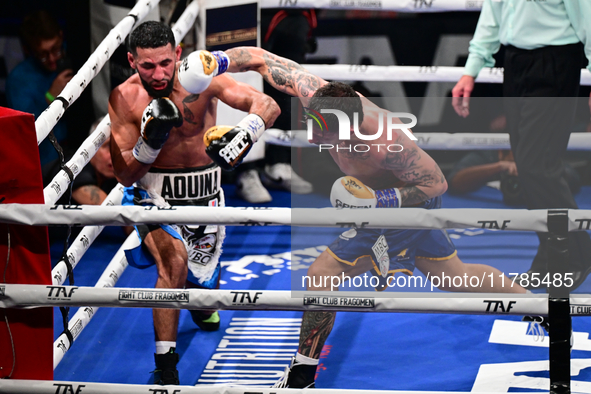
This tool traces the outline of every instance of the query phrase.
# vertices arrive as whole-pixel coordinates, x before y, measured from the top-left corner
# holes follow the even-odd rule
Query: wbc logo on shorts
[[[384,236],[385,235],[380,235],[373,246],[372,245],[372,250],[378,262],[380,273],[382,277],[386,278],[388,274],[390,258],[388,252],[388,244]]]

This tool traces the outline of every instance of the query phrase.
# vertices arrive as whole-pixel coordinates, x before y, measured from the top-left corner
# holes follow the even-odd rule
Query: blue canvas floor
[[[548,339],[534,341],[534,336],[526,334],[527,326],[518,316],[397,313],[366,313],[344,312],[338,314],[334,329],[325,347],[318,372],[316,388],[437,391],[548,391]],[[178,350],[181,356],[178,368],[182,385],[236,382],[251,385],[269,385],[278,378],[297,348],[301,312],[239,311],[221,311],[221,329],[216,332],[201,332],[192,321],[187,311],[182,311],[179,325]],[[144,384],[151,383],[154,347],[151,309],[101,308],[55,370],[55,380]],[[333,229],[299,231],[297,240],[309,243],[306,248],[292,248],[290,227],[228,227],[223,256],[222,289],[289,289],[291,274],[303,274],[324,245],[328,245],[338,232]],[[535,233],[476,230],[449,230],[461,259],[467,263],[489,264],[505,272],[523,272],[528,269],[538,245]],[[107,228],[91,247],[75,270],[76,285],[93,286],[125,238],[119,228]],[[573,392],[591,393],[591,344],[588,338],[591,327],[591,317],[575,317],[573,321],[575,345],[572,355]],[[465,197],[445,196],[443,207],[448,208],[505,208],[499,191],[486,187]],[[129,267],[118,281],[117,287],[153,287],[156,277],[155,268],[139,270]],[[273,201],[265,206],[291,206],[290,193],[273,191]],[[591,187],[586,187],[577,197],[580,208],[591,209]],[[330,204],[325,197],[313,195],[297,200],[304,205]],[[228,206],[250,205],[234,197],[233,185],[225,188]],[[55,310],[55,337],[62,331],[61,315]],[[576,291],[591,294],[591,278]],[[54,260],[61,254],[61,244],[54,244],[51,249]]]

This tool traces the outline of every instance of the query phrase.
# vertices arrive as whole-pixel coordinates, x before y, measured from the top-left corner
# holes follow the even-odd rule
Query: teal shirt
[[[567,45],[581,42],[585,43],[585,54],[591,62],[591,0],[484,0],[482,9],[474,36],[470,43],[469,50],[469,56],[465,66],[464,74],[476,77],[483,67],[494,67],[494,55],[499,49],[501,44],[514,46],[518,48],[529,50],[547,46]]]
[[[54,72],[47,72],[35,61],[33,57],[28,57],[14,68],[9,75],[6,81],[6,96],[9,107],[16,110],[33,114],[36,120],[40,115],[48,106],[45,96],[45,92],[49,90],[58,73]],[[58,158],[58,154],[47,137],[39,146],[41,165],[46,164],[53,160]],[[61,142],[67,137],[67,127],[63,118],[56,125],[53,129],[54,134],[58,141]]]

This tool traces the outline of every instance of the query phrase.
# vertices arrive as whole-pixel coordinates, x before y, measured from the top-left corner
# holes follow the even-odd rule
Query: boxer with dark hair
[[[160,22],[144,22],[131,33],[128,59],[131,67],[138,72],[112,91],[109,101],[109,113],[112,124],[111,151],[116,178],[126,187],[123,204],[150,205],[162,207],[173,205],[192,205],[219,206],[224,204],[219,164],[228,170],[239,164],[250,148],[266,127],[270,127],[279,113],[278,107],[272,99],[251,87],[237,82],[227,75],[221,75],[227,67],[227,57],[222,53],[196,52],[180,63],[181,47],[175,46],[172,30]],[[141,267],[156,263],[158,274],[155,288],[172,289],[195,287],[216,288],[219,284],[221,243],[224,236],[223,226],[208,226],[145,225],[136,227],[143,245],[126,253],[130,264]],[[179,384],[177,365],[179,359],[176,344],[179,310],[165,309],[153,309],[156,348],[155,359],[155,384]],[[237,109],[250,113],[236,126],[214,126],[218,99]],[[195,311],[192,316],[197,323],[210,323],[205,329],[216,329],[219,325],[219,317]],[[200,73],[201,80],[195,80],[195,73]]]
[[[361,228],[345,232],[326,249],[310,266],[307,275],[312,278],[342,276],[354,277],[372,271],[386,281],[398,271],[411,275],[415,267],[432,278],[448,275],[452,277],[493,275],[494,281],[479,288],[470,287],[464,283],[458,287],[442,285],[438,289],[453,291],[526,293],[521,286],[511,286],[511,281],[495,268],[479,264],[465,264],[459,258],[453,244],[444,230],[386,230]],[[385,133],[372,142],[376,145],[400,144],[405,149],[395,152],[374,146],[368,152],[356,152],[345,149],[330,149],[330,154],[346,176],[334,182],[330,198],[333,206],[363,208],[399,207],[440,208],[441,196],[447,189],[447,183],[437,163],[400,129],[394,129],[392,139],[388,140]],[[268,83],[279,90],[302,99],[304,106],[319,112],[324,108],[338,109],[346,113],[358,113],[360,134],[373,135],[378,128],[379,118],[385,112],[357,93],[348,85],[337,82],[328,82],[312,74],[296,63],[255,47],[240,47],[225,51],[230,60],[228,72],[238,72],[253,70],[259,72]],[[315,386],[314,378],[321,351],[335,321],[336,312],[306,311],[303,317],[298,351],[285,375],[274,387],[310,388]],[[317,144],[332,144],[343,148],[363,140],[352,135],[350,140],[339,141],[339,128],[329,124],[337,120],[336,115],[324,112],[323,116],[328,124],[327,131],[313,124],[313,142]],[[338,291],[325,281],[308,281],[310,290],[327,291]],[[385,261],[377,256],[374,247],[381,240],[387,252]],[[402,252],[404,259],[398,258]]]

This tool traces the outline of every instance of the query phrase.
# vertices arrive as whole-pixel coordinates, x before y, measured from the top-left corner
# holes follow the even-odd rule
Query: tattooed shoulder
[[[304,68],[299,64],[291,60],[284,58],[278,56],[271,53],[265,53],[262,55],[268,66],[272,65],[279,66],[287,70],[304,70]]]

